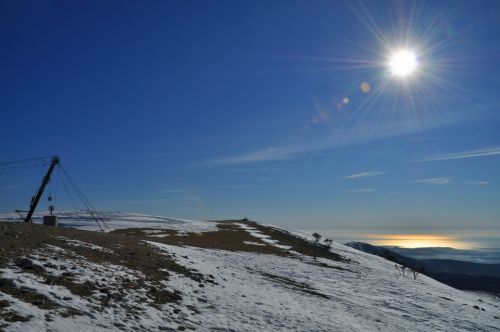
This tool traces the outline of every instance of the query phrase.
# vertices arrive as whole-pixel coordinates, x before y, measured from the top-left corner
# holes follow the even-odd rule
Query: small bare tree
[[[404,278],[405,274],[407,268],[405,264],[401,265],[399,265],[395,264],[395,267],[398,271]]]
[[[322,241],[324,242],[327,249],[330,249],[331,247],[331,243],[332,245],[333,240],[326,238]]]
[[[420,272],[412,268],[410,268],[411,273],[413,274],[414,280],[416,280],[418,275],[420,274]]]
[[[322,236],[318,233],[314,232],[316,233],[313,233],[312,235],[314,238],[314,243],[316,246],[319,242]]]
[[[314,260],[317,260],[317,253],[319,242],[322,236],[318,233],[317,234],[316,232],[311,235],[314,237]]]

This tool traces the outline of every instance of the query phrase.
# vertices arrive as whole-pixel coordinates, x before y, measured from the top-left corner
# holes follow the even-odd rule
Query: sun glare
[[[392,75],[398,77],[404,78],[409,76],[417,70],[418,64],[417,57],[415,53],[407,49],[402,49],[395,52],[390,56],[389,63],[389,68]]]

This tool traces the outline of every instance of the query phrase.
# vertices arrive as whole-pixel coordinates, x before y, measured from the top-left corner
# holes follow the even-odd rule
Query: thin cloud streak
[[[414,180],[413,183],[429,184],[434,185],[447,185],[452,183],[452,181],[450,177],[441,177],[439,178],[433,178]]]
[[[414,118],[406,115],[402,115],[397,119],[387,116],[382,119],[378,118],[377,121],[370,117],[366,117],[357,122],[354,122],[346,120],[338,123],[330,122],[327,124],[330,134],[322,139],[314,138],[310,137],[286,144],[258,150],[226,158],[215,159],[202,164],[207,165],[229,165],[275,161],[287,160],[308,153],[323,153],[327,150],[370,141],[402,136],[428,131],[445,126],[451,125],[465,121],[466,115],[448,114],[446,116],[442,115],[438,122],[435,117],[429,116],[422,116],[416,124]],[[500,147],[498,152],[500,155]]]
[[[490,183],[487,181],[467,181],[465,182],[464,183],[464,184],[473,185],[487,185]]]
[[[252,186],[248,185],[218,185],[216,186],[210,186],[199,188],[190,188],[168,189],[158,191],[161,193],[170,194],[187,194],[185,193],[194,194],[200,192],[205,192],[213,190],[222,190],[241,189],[245,189],[252,188]]]
[[[371,188],[362,188],[358,189],[350,189],[344,190],[347,192],[358,193],[371,192],[375,191]]]
[[[356,173],[342,178],[345,179],[352,179],[370,177],[383,175],[388,173],[387,172],[375,171],[366,171],[368,172],[364,172]]]
[[[165,190],[161,190],[160,193],[191,193],[199,191],[200,190],[190,189],[167,189]]]
[[[425,159],[416,160],[412,162],[428,162],[433,161],[450,160],[463,159],[492,156],[500,155],[500,147],[494,147],[492,148],[488,148],[476,150],[460,152],[456,153],[443,154],[433,157]]]

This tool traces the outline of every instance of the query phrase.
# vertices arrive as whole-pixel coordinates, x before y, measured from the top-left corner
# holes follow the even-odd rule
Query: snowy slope
[[[154,244],[168,252],[177,254],[185,265],[215,276],[217,280],[225,280],[220,286],[206,287],[200,292],[213,304],[213,309],[204,311],[200,315],[205,324],[215,328],[239,331],[387,331],[500,331],[500,321],[493,317],[500,314],[499,303],[495,299],[456,290],[424,276],[416,278],[400,276],[392,264],[378,257],[354,251],[339,244],[333,250],[353,259],[357,263],[347,264],[320,259],[320,261],[329,265],[349,269],[345,271],[313,265],[311,258],[296,259],[245,253],[233,253],[217,250],[174,247],[162,244]],[[187,282],[180,278],[170,284],[184,292],[200,291],[196,282]],[[306,289],[302,290],[291,282],[307,285]],[[306,290],[312,289],[320,295],[309,294]],[[486,310],[474,309],[473,305],[479,305]],[[482,302],[477,302],[481,296]]]
[[[1,268],[0,278],[12,279],[16,283],[32,289],[67,307],[71,306],[83,312],[83,316],[63,317],[55,310],[44,310],[0,292],[0,300],[7,299],[13,303],[12,310],[34,316],[29,322],[15,322],[3,327],[6,331],[72,330],[77,331],[139,330],[150,331],[184,329],[200,331],[500,331],[500,300],[487,295],[458,291],[425,276],[401,276],[393,263],[334,242],[330,250],[344,257],[346,262],[320,258],[316,260],[293,251],[291,256],[284,256],[173,245],[155,242],[152,236],[145,244],[157,249],[164,257],[174,257],[178,264],[201,273],[214,282],[204,282],[170,271],[168,280],[161,281],[165,290],[178,291],[183,295],[180,303],[169,303],[159,307],[143,300],[148,284],[142,289],[129,290],[122,302],[111,303],[111,307],[100,308],[96,299],[76,296],[63,287],[48,285],[15,267]],[[86,262],[82,257],[75,259],[69,255],[55,259],[53,254],[63,249],[48,247],[39,250],[32,259],[51,263],[50,273],[57,274],[62,272],[56,268],[61,265],[76,266],[82,281],[108,279],[118,283],[124,278],[141,281],[142,273],[121,266]],[[257,243],[261,241],[284,251],[290,249],[245,223],[233,223],[252,235]],[[120,227],[132,219],[129,225],[143,226],[147,216],[133,215],[118,215],[116,225]],[[186,230],[192,227],[151,217],[163,229],[169,226]],[[70,242],[75,246],[79,245],[103,253],[106,248],[80,242]],[[130,306],[137,307],[141,314],[131,318],[128,311]],[[209,229],[200,222],[197,229]],[[63,301],[67,297],[72,297],[70,303]],[[308,237],[306,233],[298,232],[299,236]]]

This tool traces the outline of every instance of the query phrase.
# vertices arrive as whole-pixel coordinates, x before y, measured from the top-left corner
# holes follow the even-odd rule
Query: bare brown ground
[[[116,230],[111,233],[115,234],[119,234],[131,237],[139,237],[145,240],[174,245],[184,245],[205,248],[218,249],[232,251],[237,251],[252,252],[285,256],[290,254],[286,251],[269,245],[254,237],[231,221],[224,221],[217,224],[218,231],[199,233],[191,233],[181,234],[175,231],[171,230],[162,231],[161,233],[147,234],[150,229],[128,229]],[[254,242],[262,244],[261,246],[248,244],[245,244],[244,241]]]
[[[162,290],[161,282],[168,279],[171,272],[176,272],[199,282],[214,282],[198,273],[176,263],[175,258],[164,253],[142,241],[142,237],[76,230],[71,228],[57,228],[34,224],[2,222],[0,226],[0,268],[16,266],[25,273],[31,273],[44,278],[46,284],[64,286],[74,295],[82,297],[90,297],[96,291],[102,292],[101,305],[106,305],[111,301],[119,301],[124,295],[127,290],[143,288],[146,282],[150,287],[147,297],[151,299],[155,305],[182,300],[181,294]],[[74,273],[70,266],[64,268],[65,272],[56,277],[49,275],[44,266],[30,263],[30,255],[42,250],[46,252],[52,249],[46,245],[56,246],[68,250],[67,252],[53,252],[53,258],[70,258],[77,265],[81,255],[87,261],[100,264],[110,264],[124,266],[132,270],[144,273],[144,279],[134,281],[124,278],[119,281],[121,285],[113,285],[117,291],[110,293],[107,286],[111,286],[104,280],[88,281],[82,284],[78,280],[79,276]],[[0,278],[0,291],[43,309],[51,309],[59,307],[43,295],[35,292],[31,289],[16,286],[10,279]],[[0,308],[0,317],[7,321],[22,321],[29,318],[15,315],[8,311],[9,304],[4,302]],[[68,239],[81,241],[108,249],[108,252],[87,247],[71,245]],[[63,314],[70,315],[80,314],[69,310]]]

